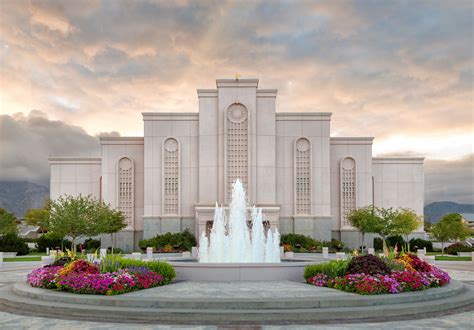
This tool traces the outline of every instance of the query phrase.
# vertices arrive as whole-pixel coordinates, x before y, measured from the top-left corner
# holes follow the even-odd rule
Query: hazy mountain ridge
[[[447,201],[442,201],[440,202],[434,202],[429,204],[424,207],[424,216],[426,221],[433,223],[437,223],[441,217],[448,213],[474,213],[474,204],[460,204],[455,202]]]
[[[49,188],[47,187],[30,182],[24,181],[0,181],[0,206],[9,212],[14,213],[17,218],[22,218],[26,211],[31,208],[38,208],[42,206],[44,202],[49,196]]]

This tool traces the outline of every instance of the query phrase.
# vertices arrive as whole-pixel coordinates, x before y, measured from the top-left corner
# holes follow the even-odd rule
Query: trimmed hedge
[[[40,252],[46,252],[46,249],[49,248],[52,250],[57,248],[61,248],[61,246],[63,246],[65,250],[66,248],[70,249],[72,244],[69,240],[65,239],[58,238],[52,237],[48,234],[44,234],[38,238],[37,241],[37,251]],[[62,242],[63,244],[60,243]]]
[[[139,247],[143,249],[149,247],[153,247],[157,249],[162,249],[166,246],[176,247],[181,250],[187,251],[191,251],[192,247],[197,245],[196,239],[194,235],[187,229],[185,231],[177,233],[167,233],[162,235],[158,235],[152,238],[139,241]]]
[[[453,255],[457,255],[458,252],[470,252],[474,250],[470,247],[460,242],[453,244],[444,249],[447,254]]]
[[[422,249],[426,247],[426,251],[429,252],[433,252],[433,245],[431,241],[420,239],[422,238],[416,238],[409,240],[410,249],[411,251],[415,251],[416,249],[415,247],[419,248],[417,249]]]
[[[287,234],[281,235],[280,240],[280,244],[283,245],[290,245],[295,249],[300,249],[302,248],[307,250],[308,249],[316,248],[322,244],[318,241],[308,236],[303,235],[299,234],[295,234],[289,233],[291,234]]]
[[[319,264],[309,265],[305,267],[304,272],[304,277],[306,281],[309,278],[311,278],[318,274],[325,274],[331,277],[344,276],[346,272],[349,262],[348,260],[334,260]]]
[[[387,238],[387,244],[390,248],[394,248],[396,245],[399,251],[400,250],[404,247],[405,247],[406,243],[402,236],[398,235],[394,236],[391,236]]]
[[[15,233],[9,233],[0,237],[0,251],[5,252],[17,252],[17,255],[25,255],[29,253],[29,248],[25,241]]]
[[[83,246],[85,250],[96,250],[100,248],[101,246],[101,241],[95,239],[89,238],[85,240]]]
[[[343,250],[345,246],[343,242],[336,239],[331,239],[331,241],[323,242],[323,246],[325,246],[329,247],[329,250],[332,251],[341,251]]]

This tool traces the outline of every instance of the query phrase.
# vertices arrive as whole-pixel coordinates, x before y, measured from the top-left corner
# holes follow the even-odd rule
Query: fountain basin
[[[312,264],[318,263],[317,261],[300,259],[282,260],[281,263],[199,263],[194,259],[169,260],[169,263],[175,268],[177,275],[175,281],[270,281],[278,281],[287,280],[297,282],[304,282],[303,274],[305,266]]]

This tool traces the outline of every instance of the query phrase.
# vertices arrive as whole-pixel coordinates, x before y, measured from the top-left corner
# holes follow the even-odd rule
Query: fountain
[[[175,269],[177,274],[176,281],[278,281],[287,280],[299,282],[303,281],[303,272],[306,265],[318,262],[313,257],[311,260],[303,258],[280,259],[280,234],[277,228],[269,228],[265,234],[263,221],[264,216],[261,208],[254,207],[250,209],[251,221],[248,225],[247,218],[248,211],[243,184],[238,178],[234,183],[231,202],[228,210],[215,204],[213,225],[208,236],[204,230],[199,237],[198,259],[186,257],[168,259]]]
[[[198,259],[199,263],[280,263],[280,236],[278,230],[268,229],[266,237],[264,233],[262,209],[254,206],[251,211],[252,222],[251,229],[247,223],[247,210],[245,192],[241,181],[238,179],[234,182],[229,214],[228,218],[223,207],[219,207],[216,202],[214,216],[214,220],[209,239],[203,231],[200,237],[199,244],[199,255]]]

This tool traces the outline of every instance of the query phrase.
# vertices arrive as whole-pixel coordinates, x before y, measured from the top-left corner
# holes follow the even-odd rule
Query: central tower
[[[275,105],[277,89],[258,89],[258,79],[250,78],[235,79],[216,79],[216,89],[198,89],[199,105],[199,201],[196,207],[196,217],[198,224],[198,234],[202,231],[206,221],[212,221],[213,209],[216,201],[221,205],[228,206],[231,200],[232,184],[237,178],[241,180],[246,191],[248,204],[262,206],[268,222],[277,227],[280,208],[277,203],[276,166],[276,122]]]

